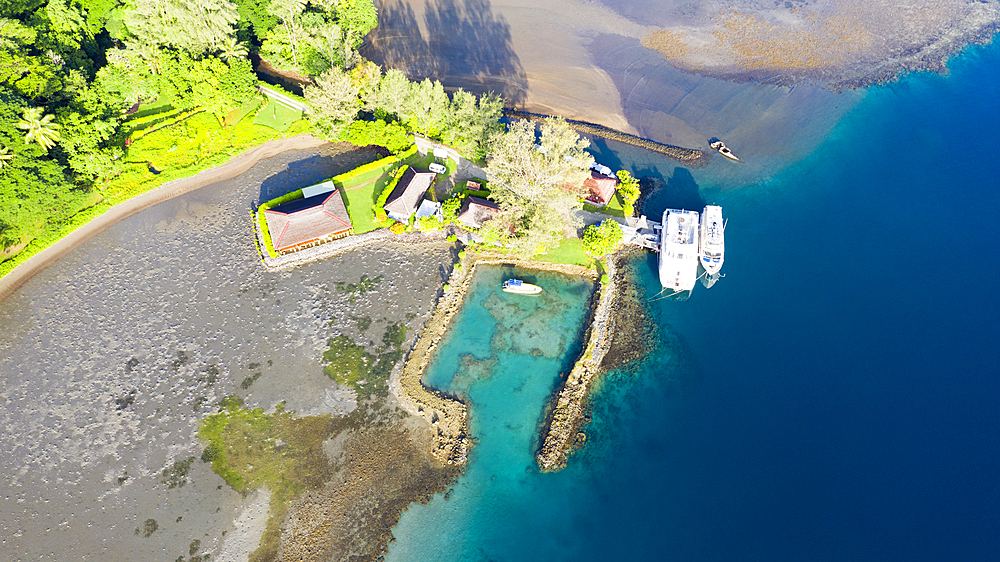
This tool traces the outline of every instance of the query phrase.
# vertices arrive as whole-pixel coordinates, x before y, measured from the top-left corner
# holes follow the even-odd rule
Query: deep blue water
[[[710,290],[698,287],[688,301],[651,301],[647,307],[662,328],[660,350],[639,368],[607,375],[596,395],[588,444],[562,473],[542,475],[529,462],[535,444],[522,437],[505,453],[500,421],[473,424],[482,448],[449,498],[410,508],[399,523],[388,560],[727,560],[999,560],[1000,554],[1000,381],[996,287],[1000,286],[1000,266],[995,245],[1000,238],[1000,159],[991,148],[1000,128],[1000,46],[976,47],[951,63],[950,76],[917,75],[871,91],[811,156],[758,185],[736,186],[713,183],[713,169],[672,171],[667,187],[646,209],[653,217],[666,206],[690,206],[702,200],[722,204],[728,219],[725,277]],[[476,392],[480,382],[471,383],[472,406],[535,423],[544,399],[507,400],[502,393]],[[637,262],[633,272],[651,297],[659,291],[651,259]],[[613,148],[625,166],[646,169],[649,156]],[[501,362],[485,385],[526,369]]]

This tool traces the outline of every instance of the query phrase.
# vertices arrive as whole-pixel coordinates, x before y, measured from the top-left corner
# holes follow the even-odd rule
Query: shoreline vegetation
[[[118,222],[152,206],[219,181],[234,178],[242,174],[261,161],[288,151],[316,148],[329,142],[308,133],[287,138],[272,140],[253,147],[233,157],[223,164],[202,170],[194,175],[169,181],[150,190],[111,206],[82,225],[72,230],[54,243],[40,250],[21,262],[0,278],[0,301],[6,299],[31,278],[80,245]]]

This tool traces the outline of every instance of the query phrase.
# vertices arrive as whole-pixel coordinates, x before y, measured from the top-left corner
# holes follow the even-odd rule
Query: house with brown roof
[[[596,207],[603,207],[609,203],[614,195],[618,182],[619,181],[615,178],[591,169],[590,177],[585,180],[583,184],[588,193],[586,197],[585,202]]]
[[[404,173],[387,199],[384,208],[388,216],[397,221],[405,223],[416,212],[425,193],[436,178],[436,174],[432,172],[420,171],[410,167]]]
[[[499,210],[499,206],[494,202],[479,197],[469,196],[463,202],[456,217],[458,222],[470,228],[481,228],[484,223],[494,217]]]
[[[286,254],[346,236],[354,231],[339,189],[331,191],[292,201],[264,211],[264,215],[274,250],[279,254]]]

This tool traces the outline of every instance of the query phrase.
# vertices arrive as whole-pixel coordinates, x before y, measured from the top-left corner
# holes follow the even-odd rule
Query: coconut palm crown
[[[0,145],[0,169],[4,168],[13,159],[15,155],[11,152],[10,148],[4,145]]]
[[[57,130],[61,126],[51,121],[55,118],[51,114],[43,115],[44,111],[44,107],[34,107],[32,108],[26,108],[23,113],[22,119],[17,126],[26,131],[24,140],[28,143],[33,142],[37,142],[43,149],[48,150],[55,146],[60,141],[60,136]]]

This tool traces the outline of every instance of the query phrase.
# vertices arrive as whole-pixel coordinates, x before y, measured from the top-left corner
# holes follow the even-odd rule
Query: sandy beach
[[[721,183],[740,185],[774,174],[814,150],[844,114],[852,109],[865,95],[849,87],[892,79],[900,72],[924,69],[941,70],[946,59],[969,41],[985,41],[992,35],[1000,18],[997,5],[956,1],[877,5],[849,0],[825,0],[763,4],[755,2],[651,3],[640,0],[612,1],[555,0],[541,4],[527,0],[466,0],[460,3],[431,0],[381,0],[379,27],[368,36],[361,52],[382,66],[401,69],[411,77],[439,79],[446,87],[503,93],[510,105],[524,110],[595,123],[671,145],[707,150],[710,137],[721,137],[745,162],[709,171]]]

